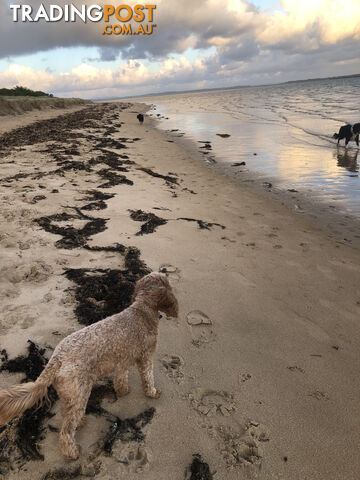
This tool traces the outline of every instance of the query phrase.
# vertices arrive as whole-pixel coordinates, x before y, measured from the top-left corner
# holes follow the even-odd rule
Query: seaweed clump
[[[58,399],[55,391],[51,386],[48,391],[48,401],[43,403],[40,407],[35,406],[25,411],[21,417],[13,420],[6,425],[0,428],[0,447],[1,451],[0,464],[0,473],[3,474],[17,465],[22,465],[24,461],[37,460],[45,460],[39,449],[38,443],[44,438],[44,430],[43,423],[45,419],[54,416],[50,413],[53,403]],[[21,382],[35,381],[43,370],[47,363],[47,359],[44,357],[45,349],[41,349],[33,342],[28,340],[28,354],[19,356],[13,359],[9,359],[5,350],[1,351],[2,357],[2,364],[0,368],[1,371],[7,371],[12,373],[21,372],[25,373],[25,377]]]
[[[159,217],[152,213],[143,212],[142,210],[129,210],[131,219],[135,221],[141,222],[145,222],[141,227],[140,231],[136,233],[137,236],[145,234],[149,234],[155,232],[158,226],[166,224],[167,220],[163,218]]]
[[[167,184],[178,184],[178,180],[176,177],[172,176],[159,174],[155,172],[148,168],[142,167],[138,169],[144,172],[153,177],[158,178],[164,179]]]
[[[109,168],[107,169],[103,169],[98,171],[97,174],[107,181],[99,186],[99,188],[108,188],[121,184],[133,185],[133,181],[128,179],[127,179],[125,175],[120,175],[114,172]]]
[[[202,460],[201,455],[197,454],[194,454],[193,457],[194,457],[192,462],[189,468],[191,475],[189,480],[212,480],[213,476],[211,472],[208,464]]]
[[[104,439],[102,448],[106,454],[111,455],[114,442],[119,439],[123,442],[129,442],[133,441],[140,442],[144,440],[145,436],[142,430],[148,423],[150,423],[155,413],[155,408],[151,407],[135,417],[122,420],[117,417],[111,426],[107,434]]]
[[[150,271],[140,258],[140,251],[132,246],[127,248],[119,244],[114,247],[85,247],[88,249],[96,251],[117,251],[125,256],[125,269],[69,269],[64,272],[68,279],[76,283],[75,297],[78,303],[75,313],[79,322],[84,325],[89,325],[121,311],[128,307],[131,303],[131,299],[135,286],[136,282]]]
[[[73,207],[77,214],[70,214],[66,213],[56,214],[39,218],[34,220],[40,226],[46,231],[54,234],[61,235],[63,238],[57,241],[54,245],[58,248],[71,249],[85,245],[89,237],[105,230],[107,220],[102,218],[96,218],[83,214],[80,209]],[[55,222],[65,222],[72,219],[83,220],[89,220],[83,227],[78,229],[70,225],[60,226],[55,224]]]
[[[202,220],[185,217],[181,217],[177,219],[180,220],[182,220],[190,222],[197,222],[200,229],[205,229],[209,230],[212,228],[210,227],[217,226],[221,228],[221,229],[225,229],[226,227],[220,224],[211,222],[206,222]]]
[[[82,200],[86,200],[91,202],[80,207],[81,210],[99,210],[106,209],[107,205],[105,201],[112,198],[116,195],[114,194],[106,194],[98,190],[89,190],[85,192],[88,195]]]

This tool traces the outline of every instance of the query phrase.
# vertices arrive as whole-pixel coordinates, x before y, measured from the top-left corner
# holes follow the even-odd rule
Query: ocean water
[[[204,150],[199,142],[210,141],[212,148],[207,157],[214,158],[218,162],[246,162],[246,166],[240,168],[259,173],[260,177],[271,179],[278,188],[294,189],[332,203],[353,214],[360,216],[359,150],[354,142],[350,142],[348,148],[338,147],[332,136],[343,124],[360,122],[360,76],[343,79],[330,79],[257,87],[243,87],[231,89],[143,97],[143,102],[155,105],[155,110],[148,112],[159,119],[161,128],[168,130],[178,130]],[[217,133],[230,134],[229,138],[220,138]]]

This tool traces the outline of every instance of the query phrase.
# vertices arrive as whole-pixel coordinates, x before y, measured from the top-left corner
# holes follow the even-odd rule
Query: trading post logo
[[[133,7],[126,4],[115,5],[109,4],[102,6],[96,4],[90,5],[83,5],[79,8],[72,4],[61,6],[53,4],[46,7],[42,4],[35,10],[30,4],[12,4],[8,6],[12,11],[12,18],[14,22],[75,22],[80,21],[84,23],[91,22],[99,22],[103,21],[107,24],[103,27],[102,35],[151,35],[155,26],[153,22],[156,5],[152,4],[138,4]],[[111,22],[121,22],[114,24]]]

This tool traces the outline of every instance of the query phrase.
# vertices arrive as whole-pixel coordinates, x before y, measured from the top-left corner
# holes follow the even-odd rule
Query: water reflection
[[[157,107],[156,113],[163,115],[167,119],[161,119],[161,127],[166,130],[177,129],[197,143],[201,141],[210,141],[212,148],[211,153],[216,156],[217,160],[231,163],[245,161],[248,169],[268,177],[277,178],[279,184],[285,188],[301,188],[325,199],[338,200],[351,212],[360,215],[360,184],[358,155],[359,149],[353,146],[346,148],[337,146],[332,136],[345,122],[354,123],[358,121],[359,109],[354,107],[354,98],[360,98],[360,77],[340,80],[332,79],[315,82],[301,82],[288,85],[242,88],[228,90],[165,95],[157,97],[146,97],[146,103],[155,103]],[[226,138],[219,137],[217,133],[225,133],[231,135]]]
[[[350,172],[359,172],[359,167],[357,159],[358,155],[358,150],[350,150],[346,148],[342,148],[340,146],[335,153],[334,155],[337,159],[337,165],[344,168]]]

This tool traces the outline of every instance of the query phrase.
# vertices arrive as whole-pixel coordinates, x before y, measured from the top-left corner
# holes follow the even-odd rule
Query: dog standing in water
[[[347,146],[350,140],[351,141],[356,141],[357,146],[359,147],[359,145],[360,123],[357,123],[353,125],[345,125],[340,128],[339,132],[334,134],[333,137],[334,138],[338,140],[337,144],[339,145],[340,140],[345,139],[345,146]]]
[[[159,318],[159,311],[173,317],[178,316],[178,303],[165,274],[154,272],[139,280],[136,285],[132,299],[133,303],[125,310],[73,333],[65,338],[58,344],[45,368],[36,381],[14,386],[0,392],[0,425],[5,424],[34,405],[47,395],[47,388],[53,383],[60,398],[63,422],[60,434],[60,445],[63,456],[70,459],[79,458],[79,448],[75,442],[76,429],[82,424],[86,407],[94,381],[114,374],[114,388],[119,397],[130,393],[128,382],[128,368],[136,364],[139,370],[145,395],[151,398],[158,398],[161,392],[154,384],[152,357],[156,349]]]

